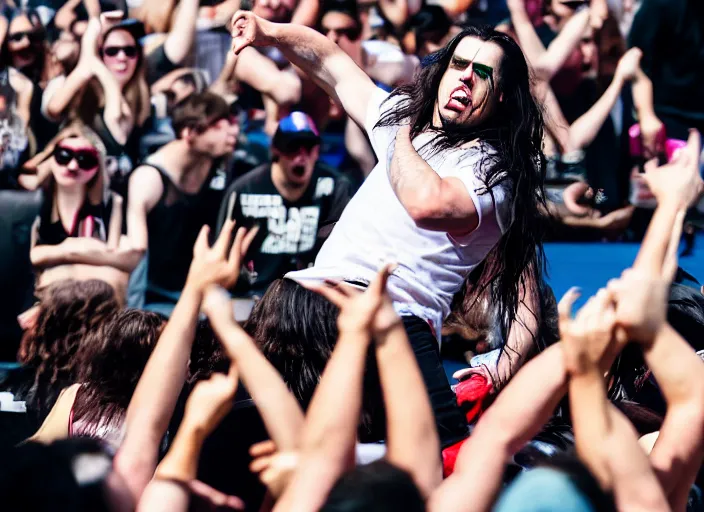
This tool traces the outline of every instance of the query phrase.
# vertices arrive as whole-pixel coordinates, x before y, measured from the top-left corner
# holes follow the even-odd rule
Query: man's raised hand
[[[657,199],[659,204],[665,202],[675,203],[681,208],[687,208],[693,205],[704,192],[704,182],[700,175],[700,159],[701,145],[700,134],[695,130],[691,130],[689,136],[687,146],[681,149],[674,159],[667,164],[658,167],[653,159],[646,164],[643,177],[652,193]]]
[[[230,24],[230,29],[233,41],[232,47],[234,54],[239,54],[242,50],[248,46],[265,46],[272,43],[266,29],[272,23],[253,14],[252,12],[240,10],[233,15]]]
[[[190,267],[186,285],[192,285],[203,294],[209,285],[219,285],[225,288],[232,288],[236,283],[239,276],[242,261],[250,245],[259,230],[257,226],[248,231],[242,227],[238,229],[228,254],[228,248],[235,225],[234,220],[228,220],[223,227],[221,233],[211,248],[208,242],[209,228],[205,225],[201,230],[194,246],[194,256]]]

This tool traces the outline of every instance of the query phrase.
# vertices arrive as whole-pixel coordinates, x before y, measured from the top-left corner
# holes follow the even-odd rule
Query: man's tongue
[[[460,112],[464,111],[467,107],[469,103],[469,99],[467,95],[462,91],[455,91],[451,96],[447,104],[447,108],[455,111]]]
[[[462,112],[466,108],[464,104],[458,100],[453,98],[451,98],[447,105],[447,108],[458,112]]]

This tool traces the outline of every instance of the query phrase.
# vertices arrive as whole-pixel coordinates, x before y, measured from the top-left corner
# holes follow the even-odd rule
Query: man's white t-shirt
[[[413,140],[414,147],[440,177],[456,177],[464,183],[478,213],[480,223],[473,232],[456,238],[445,232],[419,228],[402,205],[392,188],[388,174],[398,126],[374,128],[381,116],[399,101],[395,98],[384,103],[389,94],[378,88],[373,95],[368,108],[365,127],[379,162],[347,206],[318,255],[312,268],[290,273],[285,276],[302,284],[328,279],[370,282],[384,263],[398,263],[388,282],[388,291],[399,314],[417,316],[429,322],[438,336],[444,319],[449,314],[451,302],[467,276],[487,255],[508,228],[512,219],[512,203],[508,184],[504,182],[487,192],[482,178],[495,162],[495,150],[484,142],[465,148],[428,152],[428,144],[434,135],[425,132]]]

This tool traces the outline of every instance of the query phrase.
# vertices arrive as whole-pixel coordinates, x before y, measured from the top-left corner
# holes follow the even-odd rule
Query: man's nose
[[[473,78],[474,74],[473,64],[471,62],[464,71],[459,79],[463,82],[471,82]]]

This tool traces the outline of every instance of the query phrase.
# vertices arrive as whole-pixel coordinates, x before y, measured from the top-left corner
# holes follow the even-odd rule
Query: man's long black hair
[[[480,288],[491,287],[493,301],[503,322],[504,332],[507,337],[525,289],[536,288],[527,283],[527,279],[535,279],[539,285],[544,268],[543,235],[543,208],[546,209],[544,185],[545,173],[545,158],[542,151],[543,133],[543,118],[541,110],[531,93],[530,72],[524,55],[514,40],[490,27],[468,27],[456,36],[442,49],[428,56],[413,82],[395,89],[388,98],[399,103],[384,113],[376,126],[395,126],[406,123],[411,124],[411,138],[425,131],[437,132],[432,142],[432,152],[438,152],[456,148],[475,139],[489,143],[497,152],[498,160],[483,177],[484,183],[478,194],[492,194],[492,189],[501,184],[507,184],[511,192],[509,196],[513,202],[513,222],[483,265],[482,274],[478,281]],[[465,127],[458,124],[445,123],[441,129],[432,126],[434,111],[437,107],[439,86],[442,78],[460,41],[469,36],[495,44],[503,50],[503,57],[499,67],[499,76],[494,93],[504,95],[487,120],[479,126]]]

